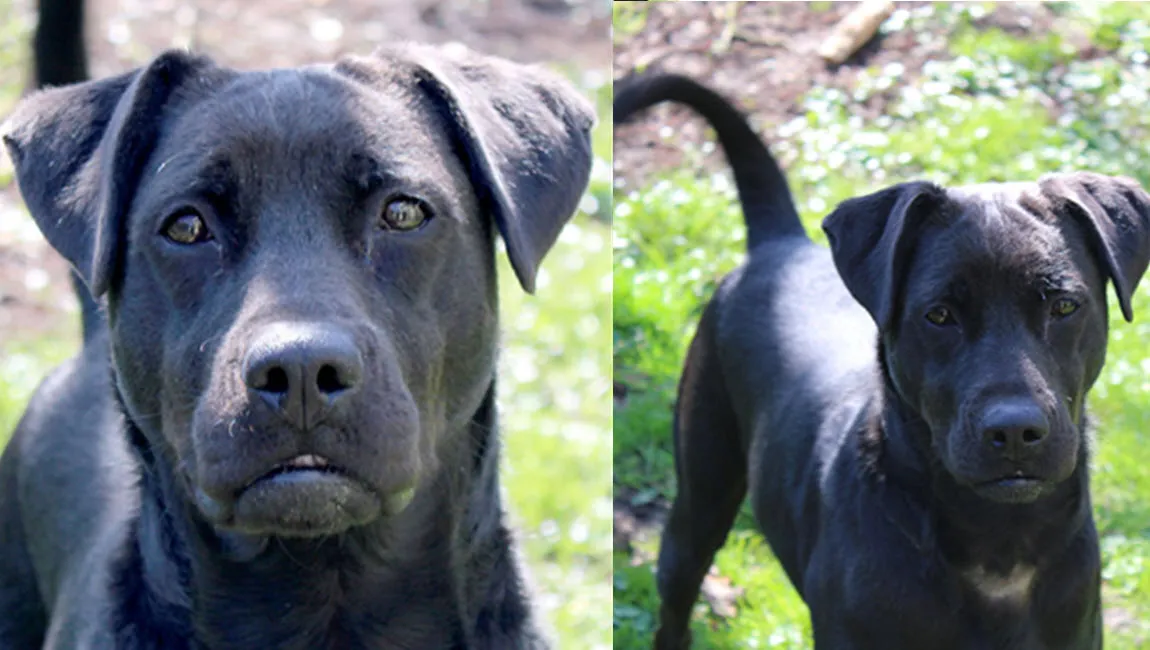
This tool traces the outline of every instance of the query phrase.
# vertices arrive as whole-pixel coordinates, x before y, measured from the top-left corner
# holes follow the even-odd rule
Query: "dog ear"
[[[912,182],[893,186],[872,194],[845,200],[823,221],[823,228],[828,238],[837,270],[851,294],[871,315],[880,330],[887,330],[892,324],[894,305],[917,228],[915,213],[937,207],[945,200],[945,192],[936,185],[925,182]]]
[[[1134,292],[1150,261],[1150,197],[1137,182],[1129,178],[1108,176],[1087,172],[1044,175],[1038,182],[1042,192],[1051,200],[1064,203],[1087,228],[1097,257],[1102,260],[1115,288],[1122,314],[1128,323],[1133,320],[1131,301]]]
[[[389,68],[411,70],[415,86],[440,106],[481,201],[501,233],[518,280],[526,291],[532,294],[539,265],[576,209],[588,182],[592,160],[590,132],[595,120],[593,106],[563,79],[543,69],[479,55],[458,47],[436,47],[411,44],[378,51],[374,56],[389,63]]]
[[[0,129],[15,168],[19,188],[30,213],[50,244],[72,264],[95,298],[104,294],[116,272],[124,221],[137,184],[157,138],[166,104],[183,80],[211,63],[174,50],[166,53],[144,68],[112,78],[40,91],[24,100]]]

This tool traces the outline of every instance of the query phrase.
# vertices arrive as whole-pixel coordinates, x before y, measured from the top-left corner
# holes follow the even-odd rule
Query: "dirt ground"
[[[650,4],[643,29],[633,36],[616,32],[614,47],[614,73],[616,81],[638,70],[659,70],[682,73],[704,81],[742,106],[760,133],[771,133],[780,125],[802,114],[799,99],[815,86],[852,91],[860,71],[897,62],[905,67],[904,83],[914,80],[927,60],[949,58],[946,39],[907,29],[875,37],[841,66],[828,66],[815,53],[837,23],[852,9],[853,2],[679,2]],[[708,138],[703,122],[681,107],[658,107],[616,129],[614,153],[615,186],[640,187],[654,175],[683,165],[683,150],[697,151]],[[1034,2],[1002,3],[975,24],[1021,33],[1041,32],[1050,27],[1057,17],[1048,6]],[[866,120],[879,114],[893,95],[876,94],[869,102],[852,109]],[[722,153],[716,149],[704,154],[704,164],[708,170],[726,169]],[[925,2],[897,2],[897,10],[909,12],[931,3]]]
[[[366,54],[379,45],[395,41],[460,42],[480,51],[526,62],[554,62],[609,74],[611,51],[607,35],[611,17],[610,0],[200,0],[90,0],[87,29],[91,74],[96,77],[117,73],[143,63],[158,52],[171,47],[187,47],[210,54],[226,64],[246,69],[289,66],[332,59],[346,53]],[[22,216],[23,206],[13,184],[0,192],[0,343],[38,332],[72,326],[76,307],[67,283],[67,266],[43,242],[29,220]],[[16,0],[17,12],[32,21],[36,0]]]

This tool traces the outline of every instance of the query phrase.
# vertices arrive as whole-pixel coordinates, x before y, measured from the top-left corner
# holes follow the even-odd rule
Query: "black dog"
[[[537,267],[575,208],[590,175],[592,108],[563,81],[541,70],[468,53],[411,45],[324,66],[243,74],[184,53],[169,53],[128,75],[40,92],[24,102],[6,124],[5,137],[25,200],[49,242],[73,264],[95,296],[106,298],[106,316],[78,356],[43,382],[0,461],[0,648],[543,648],[499,497],[494,374],[497,328],[495,237],[501,235],[520,281],[531,292]]]
[[[926,182],[905,183],[844,202],[823,222],[832,250],[813,245],[802,228],[781,170],[742,116],[718,95],[683,77],[659,76],[636,80],[616,95],[615,116],[618,122],[657,102],[672,100],[692,106],[713,125],[733,168],[748,227],[748,262],[725,278],[704,313],[686,360],[676,413],[675,440],[678,490],[664,534],[657,572],[662,605],[656,648],[686,647],[689,617],[703,577],[749,489],[755,516],[787,574],[810,608],[816,646],[837,649],[1101,648],[1100,557],[1088,490],[1084,397],[1103,366],[1107,336],[1106,277],[1113,282],[1125,318],[1131,319],[1131,296],[1150,259],[1150,198],[1131,180],[1084,173],[1049,175],[1037,182],[945,189]]]

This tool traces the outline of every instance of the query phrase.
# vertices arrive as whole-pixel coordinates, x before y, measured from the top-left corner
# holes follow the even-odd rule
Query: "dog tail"
[[[637,113],[660,102],[673,101],[687,105],[707,120],[714,129],[733,172],[746,223],[748,249],[752,249],[763,241],[781,235],[805,235],[785,175],[763,141],[752,129],[746,116],[716,92],[689,78],[680,75],[660,73],[630,77],[617,84],[613,107],[613,116],[616,124],[621,124]]]
[[[35,85],[40,88],[78,83],[88,80],[88,66],[84,33],[84,0],[40,0],[38,22],[34,36],[34,65]],[[86,343],[100,326],[101,320],[98,304],[77,274],[73,270],[71,277],[73,290],[80,304],[83,338]]]
[[[66,85],[88,80],[88,71],[84,33],[84,0],[40,0],[38,4],[39,13],[38,22],[34,36],[34,52],[35,80],[38,87]]]

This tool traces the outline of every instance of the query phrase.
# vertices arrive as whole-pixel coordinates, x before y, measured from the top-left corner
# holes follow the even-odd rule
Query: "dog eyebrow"
[[[451,200],[434,183],[424,182],[419,179],[395,173],[391,168],[381,163],[376,157],[361,151],[350,154],[343,175],[344,179],[354,190],[357,200],[364,201],[376,194],[391,189],[398,193],[409,194],[429,202],[434,206],[443,206],[449,209],[445,215],[458,221],[465,221],[457,200]]]
[[[182,153],[168,157],[156,166],[153,175],[162,189],[150,194],[149,198],[138,207],[143,213],[151,214],[160,219],[166,218],[176,203],[202,201],[213,208],[221,220],[228,220],[230,216],[230,207],[236,199],[237,188],[232,167],[227,159],[219,156],[205,160],[202,155]]]
[[[200,169],[190,187],[195,191],[215,199],[224,200],[234,196],[236,188],[235,170],[230,160],[224,157],[220,157],[211,160]]]
[[[1038,286],[1045,299],[1047,293],[1085,293],[1089,290],[1081,280],[1060,265],[1045,272],[1040,272],[1036,275],[1034,283]]]
[[[230,159],[225,155],[213,153],[205,157],[195,153],[177,153],[165,159],[156,166],[153,176],[157,177],[165,173],[171,174],[186,169],[190,178],[185,186],[187,193],[224,196],[232,192],[235,184],[234,179],[235,174]]]
[[[344,172],[344,179],[359,191],[366,195],[378,190],[387,181],[385,168],[372,156],[363,152],[354,152],[348,156],[348,162]]]

